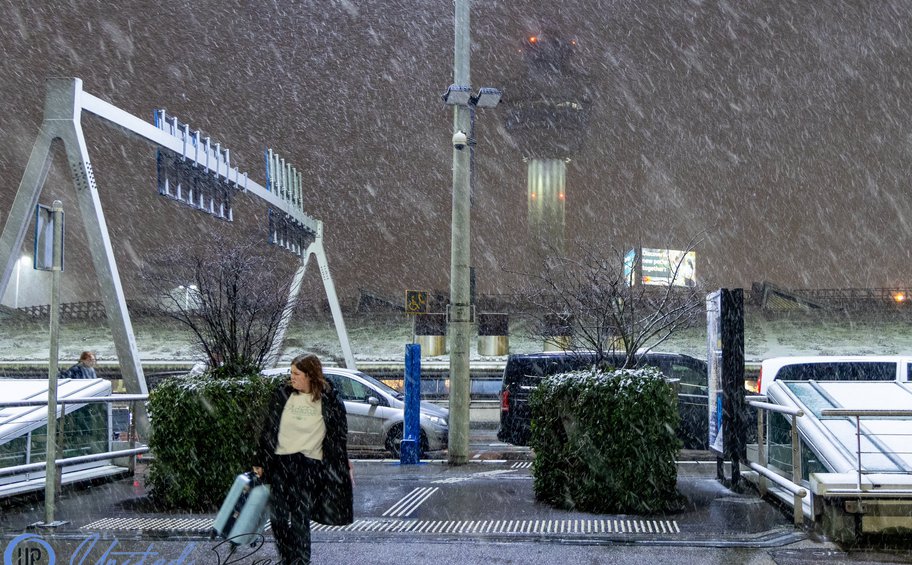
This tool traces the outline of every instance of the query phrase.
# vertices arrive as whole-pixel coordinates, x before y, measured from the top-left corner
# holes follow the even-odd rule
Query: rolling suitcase
[[[233,546],[248,545],[254,545],[259,541],[269,519],[269,486],[262,483],[255,473],[249,472],[240,475],[236,478],[217,515],[214,520],[211,533],[213,538],[217,537],[228,540]]]

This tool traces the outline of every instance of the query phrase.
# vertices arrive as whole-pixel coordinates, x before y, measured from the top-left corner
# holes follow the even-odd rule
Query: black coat
[[[353,523],[353,488],[349,471],[349,464],[346,445],[347,441],[347,426],[346,411],[343,402],[330,383],[322,396],[322,413],[326,429],[326,434],[322,443],[323,457],[323,475],[322,488],[318,488],[318,497],[314,502],[310,518],[317,522],[329,525],[345,525]],[[294,391],[291,385],[284,385],[278,389],[271,399],[262,428],[258,445],[253,464],[263,468],[265,482],[270,482],[270,473],[274,469],[279,428],[282,413],[287,400]]]

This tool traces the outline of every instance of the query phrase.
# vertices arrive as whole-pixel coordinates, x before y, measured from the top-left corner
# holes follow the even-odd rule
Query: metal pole
[[[758,437],[758,464],[765,468],[767,465],[767,458],[765,426],[765,410],[761,408],[756,408],[757,412],[758,428],[757,427]],[[761,497],[766,496],[767,492],[767,479],[761,474],[759,477],[759,490]]]
[[[448,458],[451,465],[462,465],[468,462],[469,410],[469,392],[470,388],[469,357],[471,326],[470,283],[469,269],[470,263],[470,151],[453,147],[453,189],[451,243],[451,268],[449,316],[450,352],[450,376],[451,380],[449,408],[450,419],[449,423]],[[470,0],[455,0],[454,85],[470,86]],[[453,134],[460,131],[466,133],[470,131],[470,109],[463,105],[454,105]]]
[[[46,449],[45,506],[45,525],[51,525],[54,521],[57,469],[55,462],[57,453],[56,446],[57,392],[58,385],[57,380],[59,345],[59,291],[62,263],[62,236],[63,212],[61,200],[54,200],[52,207],[54,227],[51,304],[50,315],[50,342],[49,365],[48,400],[48,415],[46,431]]]
[[[131,450],[135,449],[136,443],[135,415],[137,411],[137,402],[133,400],[130,404],[130,419],[128,427],[129,441],[129,449]],[[135,454],[130,456],[129,463],[129,468],[131,477],[135,474],[137,456]]]
[[[18,309],[18,303],[20,283],[20,279],[22,260],[21,258],[17,261],[16,278],[15,291],[14,304],[14,308]]]
[[[861,443],[860,416],[856,415],[856,432],[857,454],[857,488],[859,492],[861,491],[862,473],[862,465],[861,456],[862,458]]]
[[[791,415],[791,436],[792,444],[791,448],[792,454],[792,482],[800,486],[802,479],[802,469],[800,453],[800,439],[797,427],[797,415]],[[803,506],[802,497],[797,494],[793,494],[793,511],[794,523],[797,527],[803,524]]]

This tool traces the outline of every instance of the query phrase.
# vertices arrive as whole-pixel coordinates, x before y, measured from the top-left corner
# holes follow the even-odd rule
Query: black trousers
[[[310,563],[311,545],[310,519],[313,502],[320,493],[322,462],[297,453],[288,455],[275,455],[274,468],[270,470],[271,502],[271,527],[283,565],[306,565]]]

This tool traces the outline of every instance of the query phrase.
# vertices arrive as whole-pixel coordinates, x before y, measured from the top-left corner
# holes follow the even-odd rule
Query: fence
[[[902,456],[912,455],[912,432],[904,432],[897,430],[891,433],[880,431],[875,434],[866,430],[861,423],[861,418],[912,418],[912,410],[870,409],[865,410],[857,409],[825,409],[821,411],[821,416],[838,418],[842,417],[853,418],[855,422],[856,466],[855,470],[857,477],[856,492],[862,493],[862,475],[871,473],[886,474],[883,470],[870,471],[866,470],[862,460],[864,454],[872,455],[876,454],[885,457],[895,464],[898,470],[892,472],[906,474],[912,472],[909,465],[902,461]],[[909,447],[910,451],[900,451],[890,450],[881,439],[887,437],[904,437],[910,440],[904,443]],[[878,449],[862,451],[862,438]]]

